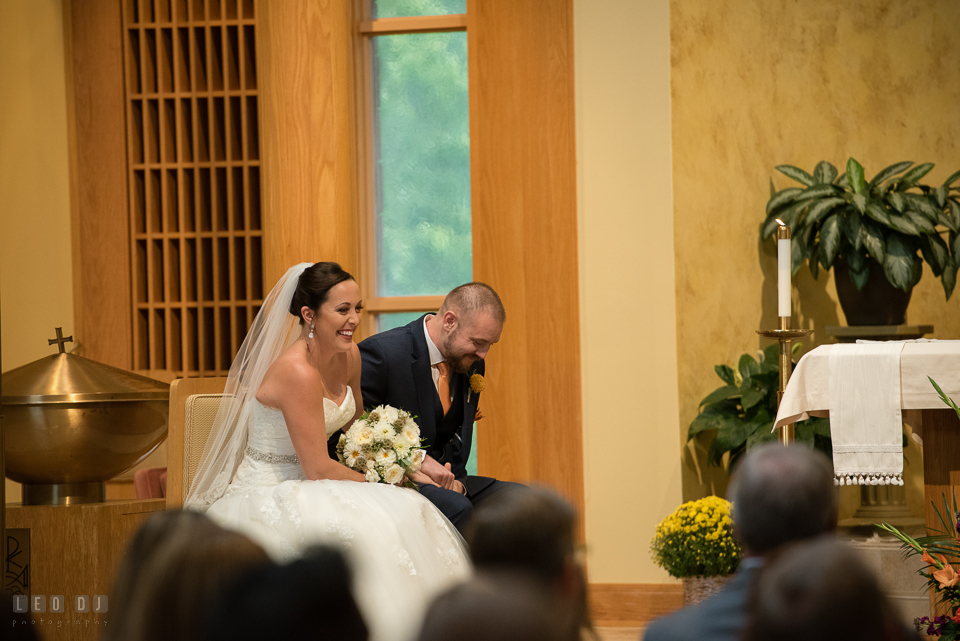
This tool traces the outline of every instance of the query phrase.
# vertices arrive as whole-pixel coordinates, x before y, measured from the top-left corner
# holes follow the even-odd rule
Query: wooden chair
[[[168,455],[166,501],[167,509],[181,509],[199,465],[207,439],[221,401],[227,378],[199,378],[177,379],[171,383],[168,436]]]

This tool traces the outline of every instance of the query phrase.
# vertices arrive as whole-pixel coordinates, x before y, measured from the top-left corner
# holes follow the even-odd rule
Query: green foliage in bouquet
[[[708,460],[711,465],[722,466],[723,455],[730,451],[730,466],[748,450],[763,443],[776,439],[776,434],[771,432],[777,412],[777,392],[779,388],[779,346],[775,344],[764,349],[758,362],[750,353],[741,355],[736,370],[726,365],[715,365],[715,371],[724,384],[712,392],[701,401],[699,414],[691,423],[688,430],[688,440],[695,438],[699,433],[715,430],[716,434],[708,449]],[[832,459],[829,418],[812,418],[796,423],[795,439],[819,450]],[[795,343],[792,350],[795,355],[799,352],[800,344]]]
[[[771,181],[771,197],[766,206],[766,218],[760,227],[761,239],[775,237],[778,218],[792,229],[792,270],[795,275],[806,258],[815,279],[820,268],[830,269],[838,258],[846,261],[853,284],[861,291],[869,278],[869,260],[874,260],[882,266],[889,283],[904,291],[910,291],[921,278],[924,260],[941,280],[948,300],[955,286],[960,257],[960,187],[953,185],[960,177],[960,171],[954,173],[940,186],[928,186],[918,182],[935,167],[932,163],[899,162],[885,168],[868,181],[859,162],[850,157],[842,174],[828,161],[820,161],[812,174],[792,165],[778,165],[776,169],[802,185],[775,191]]]
[[[651,551],[654,562],[673,576],[679,578],[701,576],[726,576],[735,572],[739,565],[741,551],[732,534],[731,503],[717,496],[709,496],[702,499],[685,503],[661,522],[651,543]]]
[[[942,494],[943,512],[935,502],[931,501],[939,526],[927,529],[933,533],[926,537],[913,538],[888,523],[876,524],[878,528],[890,533],[901,541],[905,557],[920,555],[927,566],[917,572],[926,579],[929,587],[937,594],[938,602],[947,604],[950,613],[933,617],[920,617],[914,620],[917,631],[930,636],[939,636],[941,641],[954,641],[960,638],[960,576],[954,567],[960,567],[960,521],[958,515],[956,492],[952,494],[952,504],[948,502],[946,495]],[[946,395],[934,380],[928,377],[943,402],[960,415],[960,407]]]

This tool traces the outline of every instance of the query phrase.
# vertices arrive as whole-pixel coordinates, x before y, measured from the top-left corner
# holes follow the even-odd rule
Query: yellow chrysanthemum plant
[[[740,564],[741,551],[732,534],[731,502],[715,496],[709,496],[702,499],[685,503],[661,522],[651,543],[651,551],[654,562],[676,578],[726,576],[734,573]]]

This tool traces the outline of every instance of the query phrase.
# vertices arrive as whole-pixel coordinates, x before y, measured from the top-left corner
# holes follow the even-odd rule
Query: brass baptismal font
[[[22,484],[23,505],[66,505],[105,501],[105,481],[129,469],[152,452],[166,437],[169,395],[168,384],[66,352],[63,345],[73,337],[62,338],[61,328],[57,328],[57,338],[48,342],[58,344],[59,352],[2,374],[2,403],[6,456],[6,476]]]

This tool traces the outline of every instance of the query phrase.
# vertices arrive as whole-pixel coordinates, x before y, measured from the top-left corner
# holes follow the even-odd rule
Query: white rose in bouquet
[[[377,409],[379,410],[380,420],[389,424],[394,424],[399,418],[400,411],[391,406],[381,406]]]
[[[413,472],[419,471],[421,467],[425,457],[425,450],[419,448],[414,450],[411,459],[410,471]]]
[[[367,459],[364,465],[364,469],[368,471],[370,470],[374,470],[376,465],[376,463],[374,459],[370,458],[368,459]]]
[[[393,464],[385,470],[383,477],[384,481],[387,483],[395,485],[401,482],[404,477],[404,472],[403,468],[396,464]]]
[[[420,444],[419,430],[415,427],[404,426],[396,437],[395,442],[404,444],[408,447],[414,447]]]
[[[375,433],[373,428],[364,424],[355,433],[351,439],[358,445],[362,447],[372,444],[375,438]],[[350,431],[354,431],[352,427]]]
[[[365,477],[366,481],[370,483],[378,483],[382,480],[375,468],[367,470]]]

